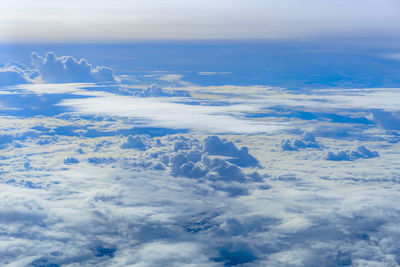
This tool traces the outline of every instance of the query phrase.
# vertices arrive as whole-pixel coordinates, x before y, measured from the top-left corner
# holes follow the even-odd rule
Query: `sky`
[[[399,34],[400,14],[400,3],[396,0],[338,0],[334,1],[316,0],[221,0],[217,1],[207,0],[202,1],[184,0],[152,0],[142,1],[136,0],[94,1],[62,0],[58,1],[44,0],[2,0],[0,4],[0,41],[6,42],[81,41],[129,41],[141,39],[266,39],[323,38],[329,36],[355,37],[366,36],[394,36]]]

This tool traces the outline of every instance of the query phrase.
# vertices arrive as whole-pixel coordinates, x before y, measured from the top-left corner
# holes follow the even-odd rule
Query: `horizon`
[[[314,38],[330,36],[361,36],[398,35],[400,31],[396,25],[400,25],[400,4],[397,0],[369,1],[356,0],[350,1],[321,2],[316,0],[305,0],[300,2],[293,0],[278,1],[274,0],[262,1],[258,0],[244,1],[240,0],[204,1],[191,1],[175,0],[171,1],[151,0],[147,2],[119,0],[111,3],[104,1],[56,1],[41,0],[32,2],[27,0],[3,0],[0,12],[0,36],[2,41],[7,40],[24,42],[45,40],[52,41],[90,41],[113,40],[121,42],[137,39],[259,39],[271,40],[278,39]]]

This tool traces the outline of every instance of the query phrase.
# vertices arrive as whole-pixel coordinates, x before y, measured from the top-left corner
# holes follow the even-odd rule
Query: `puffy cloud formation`
[[[213,188],[227,192],[230,196],[234,196],[248,194],[247,189],[239,184],[254,181],[261,181],[264,179],[256,172],[246,175],[241,167],[259,166],[258,160],[248,153],[248,147],[243,147],[239,150],[235,144],[223,138],[222,139],[217,136],[208,136],[202,141],[195,139],[177,138],[174,143],[173,148],[173,152],[169,155],[167,161],[165,158],[159,157],[162,162],[170,166],[171,172],[174,176],[179,176],[196,179],[206,179]]]
[[[135,135],[133,136],[131,135],[127,137],[127,141],[121,145],[121,148],[126,149],[131,149],[146,150],[146,149],[150,144],[150,137],[147,135]]]
[[[288,139],[282,140],[281,145],[282,150],[289,151],[296,151],[300,149],[309,148],[318,148],[320,147],[313,134],[306,132],[302,137],[301,139],[294,139],[290,140]]]
[[[65,56],[57,57],[54,52],[47,52],[43,58],[36,53],[34,51],[31,56],[32,65],[38,68],[42,81],[49,83],[62,83],[85,82],[113,82],[116,80],[114,75],[112,69],[102,66],[97,66],[95,67],[85,59],[78,60],[71,56]]]
[[[242,147],[238,149],[235,144],[229,141],[224,138],[221,139],[217,136],[210,136],[205,138],[203,143],[204,145],[204,152],[206,152],[210,155],[217,155],[231,157],[233,158],[228,160],[229,161],[237,165],[242,167],[257,166],[258,164],[258,160],[248,153],[248,147]]]
[[[326,160],[335,161],[353,161],[359,159],[367,159],[377,157],[379,157],[379,153],[375,151],[371,151],[369,150],[364,146],[360,146],[354,151],[347,150],[334,153],[329,151],[326,157]]]
[[[31,55],[31,62],[32,66],[30,68],[18,62],[12,60],[5,64],[0,66],[0,86],[6,86],[20,84],[32,83],[35,79],[40,78],[41,81],[47,83],[63,83],[86,82],[115,82],[116,78],[111,68],[100,66],[94,66],[85,59],[78,60],[71,56],[65,56],[57,57],[54,52],[47,52],[43,58],[34,52]]]
[[[192,178],[199,178],[205,176],[209,170],[205,168],[201,161],[201,153],[179,153],[170,158],[170,162],[171,170],[174,175],[187,177]]]
[[[142,97],[187,97],[191,95],[186,91],[180,90],[168,90],[161,88],[161,86],[157,84],[154,84],[149,87],[150,88],[144,89],[136,93],[135,95]]]
[[[210,186],[217,190],[226,192],[231,197],[243,195],[247,195],[248,191],[246,187],[241,184],[243,183],[253,181],[253,175],[245,175],[245,174],[240,167],[223,159],[215,158],[210,158],[206,155],[195,151],[184,153],[178,153],[172,156],[171,155],[170,163],[171,173],[175,176],[180,176],[195,179],[205,179]]]

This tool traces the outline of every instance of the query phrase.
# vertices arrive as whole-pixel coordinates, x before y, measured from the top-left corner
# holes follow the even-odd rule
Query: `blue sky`
[[[49,41],[63,42],[68,41],[126,41],[138,39],[254,39],[311,38],[333,36],[344,36],[348,37],[377,35],[390,36],[399,35],[400,13],[400,3],[395,0],[338,0],[334,1],[312,0],[226,0],[212,1],[174,0],[166,1],[162,0],[134,1],[123,0],[109,1],[99,1],[89,0],[85,1],[17,0],[3,0],[0,9],[0,31],[1,41],[34,41],[38,42]]]

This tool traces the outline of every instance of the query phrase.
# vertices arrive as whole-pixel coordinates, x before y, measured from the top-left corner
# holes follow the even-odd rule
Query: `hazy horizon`
[[[374,1],[370,0],[365,1],[357,0],[349,1],[341,0],[332,2],[312,0],[299,1],[291,0],[278,1],[274,0],[263,1],[259,0],[185,1],[181,0],[165,1],[160,0],[138,1],[117,0],[111,3],[106,1],[57,1],[41,0],[37,1],[21,0],[3,0],[0,6],[0,41],[36,42],[41,41],[112,41],[121,42],[142,39],[261,39],[266,40],[287,39],[308,39],[334,36],[339,37],[388,36],[400,34],[400,29],[396,25],[400,25],[400,2],[393,0]]]

